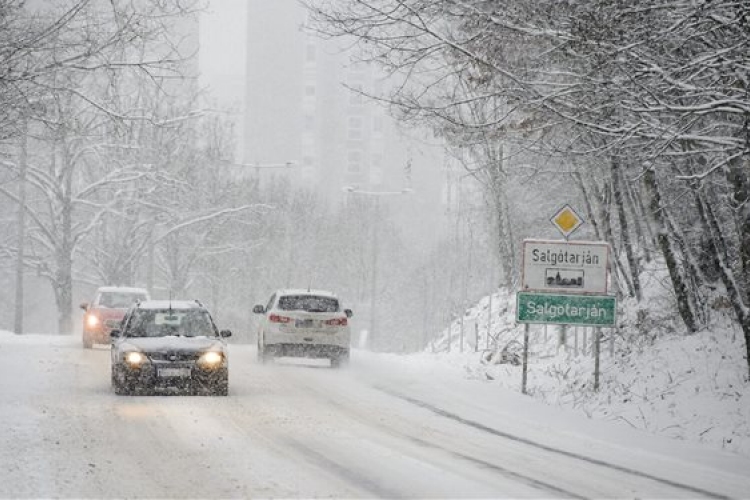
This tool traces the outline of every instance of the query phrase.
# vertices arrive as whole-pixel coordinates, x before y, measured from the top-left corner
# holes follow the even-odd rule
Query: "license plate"
[[[159,368],[158,371],[158,377],[191,377],[191,368]]]
[[[298,328],[312,328],[316,325],[313,319],[303,319],[301,320],[296,320],[295,325]]]

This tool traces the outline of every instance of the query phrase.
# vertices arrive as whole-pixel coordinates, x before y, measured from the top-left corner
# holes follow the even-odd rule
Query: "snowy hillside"
[[[591,418],[621,421],[635,428],[680,439],[705,442],[722,449],[750,456],[750,384],[747,380],[744,339],[738,326],[728,318],[729,310],[713,308],[711,329],[687,336],[670,301],[662,296],[659,273],[645,275],[649,295],[643,302],[649,306],[639,329],[636,306],[632,301],[619,305],[618,331],[602,330],[600,392],[593,391],[593,329],[568,327],[566,344],[560,345],[559,326],[531,326],[528,383],[528,395],[552,404],[579,410]],[[421,356],[435,357],[464,371],[467,377],[482,380],[520,391],[522,367],[511,363],[514,352],[519,354],[523,339],[523,327],[515,325],[515,295],[502,288],[490,297],[485,297],[452,324]],[[511,354],[503,361],[500,354],[505,346]]]

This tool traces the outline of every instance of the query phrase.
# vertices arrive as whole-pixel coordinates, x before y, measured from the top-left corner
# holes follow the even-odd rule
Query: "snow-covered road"
[[[0,497],[154,497],[207,498],[251,497],[512,498],[571,497],[747,498],[750,494],[750,461],[740,456],[647,435],[617,424],[589,421],[483,382],[464,380],[460,372],[417,358],[355,352],[349,369],[331,370],[322,362],[257,364],[252,346],[230,345],[230,393],[227,398],[168,396],[125,397],[113,395],[109,383],[109,352],[105,347],[83,351],[79,338],[35,335],[20,337],[0,331]]]

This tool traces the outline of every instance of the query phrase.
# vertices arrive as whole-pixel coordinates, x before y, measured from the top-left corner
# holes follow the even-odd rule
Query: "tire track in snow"
[[[371,493],[378,498],[399,498],[404,497],[402,493],[381,487],[373,481],[366,477],[328,458],[322,454],[296,440],[291,438],[284,439],[288,446],[316,464],[321,465],[326,472],[335,474],[358,488],[361,488]]]
[[[479,458],[469,455],[421,438],[396,430],[390,426],[369,419],[364,423],[359,414],[353,411],[351,407],[341,403],[340,397],[331,397],[329,393],[320,392],[318,386],[309,385],[309,380],[300,380],[299,383],[304,385],[308,390],[316,393],[318,398],[326,401],[325,406],[336,408],[342,413],[350,414],[355,420],[363,425],[376,428],[387,434],[412,443],[424,449],[436,450],[477,466],[481,469],[493,471],[504,477],[535,489],[544,491],[567,498],[584,499],[589,498],[550,483]],[[309,456],[317,459],[332,470],[337,470],[343,475],[359,482],[364,479],[361,485],[367,489],[372,489],[367,485],[377,486],[360,475],[353,472],[297,442],[291,444]],[[378,490],[372,490],[380,498],[396,498],[402,496],[389,492],[382,492]],[[387,391],[377,388],[382,392],[392,395]]]
[[[585,462],[656,482],[665,485],[707,497],[717,499],[727,500],[731,497],[701,488],[663,478],[641,471],[554,447],[526,438],[513,435],[487,426],[478,422],[466,419],[458,415],[412,397],[403,395],[382,387],[374,387],[387,394],[429,411],[437,415],[474,428],[493,435],[537,448],[545,451]]]

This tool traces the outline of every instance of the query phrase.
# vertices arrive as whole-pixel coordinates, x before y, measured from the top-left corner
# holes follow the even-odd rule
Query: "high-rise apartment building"
[[[328,194],[341,193],[344,186],[355,186],[361,189],[401,189],[407,186],[409,155],[404,141],[396,135],[392,122],[383,109],[360,93],[378,90],[378,77],[368,65],[353,62],[350,51],[341,42],[322,39],[306,28],[307,10],[296,0],[249,0],[247,6],[247,52],[243,164],[258,165],[257,171],[268,175],[284,173],[296,183],[308,185]],[[295,163],[292,168],[277,168],[289,162]]]

